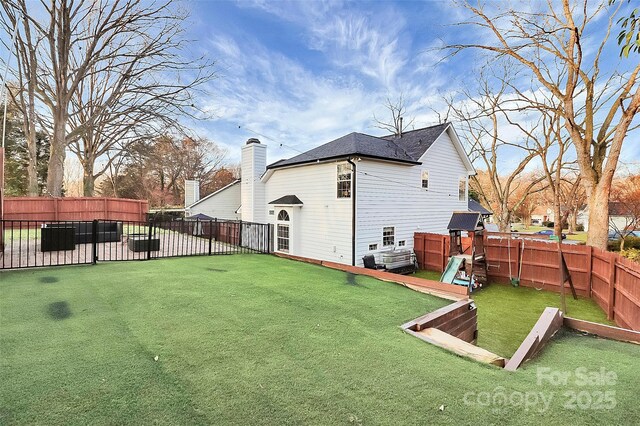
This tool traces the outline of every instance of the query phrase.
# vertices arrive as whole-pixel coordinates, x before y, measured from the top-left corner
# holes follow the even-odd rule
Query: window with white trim
[[[289,225],[283,224],[277,224],[277,250],[283,252],[289,252]]]
[[[285,223],[277,223],[277,250],[283,252],[289,252],[289,224]],[[288,222],[290,219],[288,212],[285,210],[280,210],[277,217],[277,220],[283,222]]]
[[[289,221],[289,215],[286,210],[281,210],[278,214],[277,220],[280,221]]]
[[[352,171],[351,164],[337,164],[337,198],[351,198],[351,191]]]
[[[398,247],[404,247],[406,245],[406,241],[404,240],[402,240],[398,242]]]
[[[428,189],[429,187],[429,171],[427,170],[423,170],[421,174],[421,185],[423,189]]]
[[[467,199],[467,195],[466,191],[467,185],[467,181],[466,177],[460,177],[459,182],[459,201],[466,201]]]
[[[370,251],[374,251],[378,249],[378,244],[369,244],[368,249]]]
[[[394,246],[395,242],[395,227],[384,227],[383,230],[383,247],[385,247]]]

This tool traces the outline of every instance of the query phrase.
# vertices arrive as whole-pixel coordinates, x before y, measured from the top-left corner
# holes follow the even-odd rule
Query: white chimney
[[[260,143],[259,139],[250,138],[242,148],[241,153],[241,216],[243,221],[265,223],[266,217],[265,211],[266,206],[264,185],[260,179],[266,169],[266,146]]]
[[[185,192],[185,198],[184,200],[185,204],[185,208],[189,206],[194,203],[200,199],[199,186],[199,180],[185,180],[185,186],[184,184]]]

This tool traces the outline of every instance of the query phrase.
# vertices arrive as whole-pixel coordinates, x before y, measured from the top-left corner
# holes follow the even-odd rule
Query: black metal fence
[[[205,221],[200,220],[194,221],[185,220],[136,222],[95,220],[91,221],[0,221],[0,269],[9,269],[59,265],[92,264],[101,261],[147,260],[157,258],[248,253],[272,253],[272,225],[248,222],[213,219]]]

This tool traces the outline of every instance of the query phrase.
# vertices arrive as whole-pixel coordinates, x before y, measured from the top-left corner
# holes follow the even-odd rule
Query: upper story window
[[[423,170],[421,174],[421,185],[423,189],[428,189],[429,187],[429,171],[427,170]]]
[[[392,227],[383,227],[383,246],[385,247],[390,246],[394,246],[395,242],[395,227],[391,226]]]
[[[290,220],[289,215],[286,210],[281,210],[278,214],[277,220],[280,221],[288,221]]]
[[[350,164],[337,164],[337,198],[351,198],[351,190],[352,172]]]
[[[459,201],[466,201],[467,199],[467,192],[466,194],[467,188],[467,181],[466,177],[460,177],[459,182]]]

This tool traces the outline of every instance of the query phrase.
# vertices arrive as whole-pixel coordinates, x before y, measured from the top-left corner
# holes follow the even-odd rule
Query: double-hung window
[[[423,189],[428,189],[429,187],[429,171],[427,170],[423,170],[421,174],[421,185]]]
[[[391,226],[392,227],[384,227],[383,230],[383,246],[385,247],[394,246],[395,244],[395,227]]]
[[[351,193],[352,169],[350,164],[337,164],[337,198],[351,198]]]
[[[459,201],[466,201],[467,199],[467,192],[466,194],[467,186],[467,179],[464,177],[460,177],[459,182]]]

